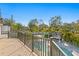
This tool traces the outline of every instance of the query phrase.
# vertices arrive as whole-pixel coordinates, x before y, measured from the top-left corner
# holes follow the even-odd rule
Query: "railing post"
[[[50,38],[50,56],[52,56],[52,38]]]
[[[17,39],[19,35],[18,33],[19,33],[17,30]]]
[[[34,45],[33,36],[33,32],[32,35],[32,53],[34,49]]]
[[[9,30],[8,32],[8,39],[9,37]]]
[[[26,43],[26,33],[24,33],[24,46]]]

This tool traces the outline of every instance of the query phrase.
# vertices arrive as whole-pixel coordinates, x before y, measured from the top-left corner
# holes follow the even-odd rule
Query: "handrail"
[[[68,55],[56,44],[53,40],[52,43],[54,43],[57,48],[66,56]]]
[[[40,54],[38,55],[44,56],[48,55],[49,56],[54,56],[52,54],[53,48],[52,47],[52,43],[58,48],[61,53],[62,51],[62,55],[63,53],[66,57],[66,55],[62,50],[55,42],[51,40],[51,38],[44,39],[46,38],[44,38],[44,34],[41,35],[43,35],[42,38],[37,37],[39,38],[34,37],[34,33],[33,35],[31,31],[31,33],[19,31],[15,33],[17,33],[17,38],[19,38],[19,40],[23,42],[25,46],[26,45],[33,51],[31,52],[35,52],[35,48],[39,50],[36,50],[40,52]],[[51,46],[48,46],[49,43]],[[36,52],[37,54],[39,53],[37,52]],[[35,35],[37,35],[36,33]],[[40,38],[40,42],[39,40]],[[59,53],[58,51],[57,53]],[[38,34],[39,34],[39,33],[38,32]],[[9,37],[10,37],[10,36],[9,35]],[[47,44],[47,42],[48,42],[48,43]]]

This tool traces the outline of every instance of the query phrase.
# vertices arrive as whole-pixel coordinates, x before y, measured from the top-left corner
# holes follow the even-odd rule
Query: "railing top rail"
[[[53,40],[52,43],[54,43],[57,48],[66,56],[68,55],[56,44]]]

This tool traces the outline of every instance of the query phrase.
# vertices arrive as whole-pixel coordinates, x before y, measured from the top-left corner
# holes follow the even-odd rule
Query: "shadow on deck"
[[[34,53],[26,46],[18,39],[14,38],[8,38],[10,39],[7,38],[3,39],[5,38],[1,39],[0,40],[0,56],[36,56],[36,54]]]

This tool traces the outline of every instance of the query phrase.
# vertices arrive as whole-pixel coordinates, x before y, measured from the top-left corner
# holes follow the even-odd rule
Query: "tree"
[[[4,20],[4,24],[11,26],[13,26],[11,25],[15,23],[14,19],[13,21],[13,16],[12,14],[10,19],[5,18]]]
[[[19,23],[16,23],[12,25],[12,30],[18,31],[22,29],[23,26]]]
[[[59,31],[59,30],[61,26],[61,17],[59,16],[55,16],[53,17],[52,17],[49,23],[51,31]]]
[[[11,26],[13,26],[11,25],[15,23],[14,20],[9,19],[5,19],[4,22],[4,24]]]
[[[8,27],[9,25],[11,30],[17,30],[15,31],[23,29],[22,28],[22,24],[18,23],[15,23],[14,19],[13,21],[13,16],[12,14],[10,19],[5,18],[7,19],[4,19],[4,24],[8,25]]]
[[[30,21],[28,25],[30,29],[31,32],[38,32],[39,30],[38,26],[38,22],[37,19],[34,19]]]
[[[6,19],[8,18],[4,19],[4,24],[5,24],[9,26],[10,26],[10,30],[12,30],[12,27],[14,23],[15,23],[13,19]]]
[[[39,31],[42,32],[48,32],[48,25],[47,25],[44,23],[43,23],[39,25]]]

